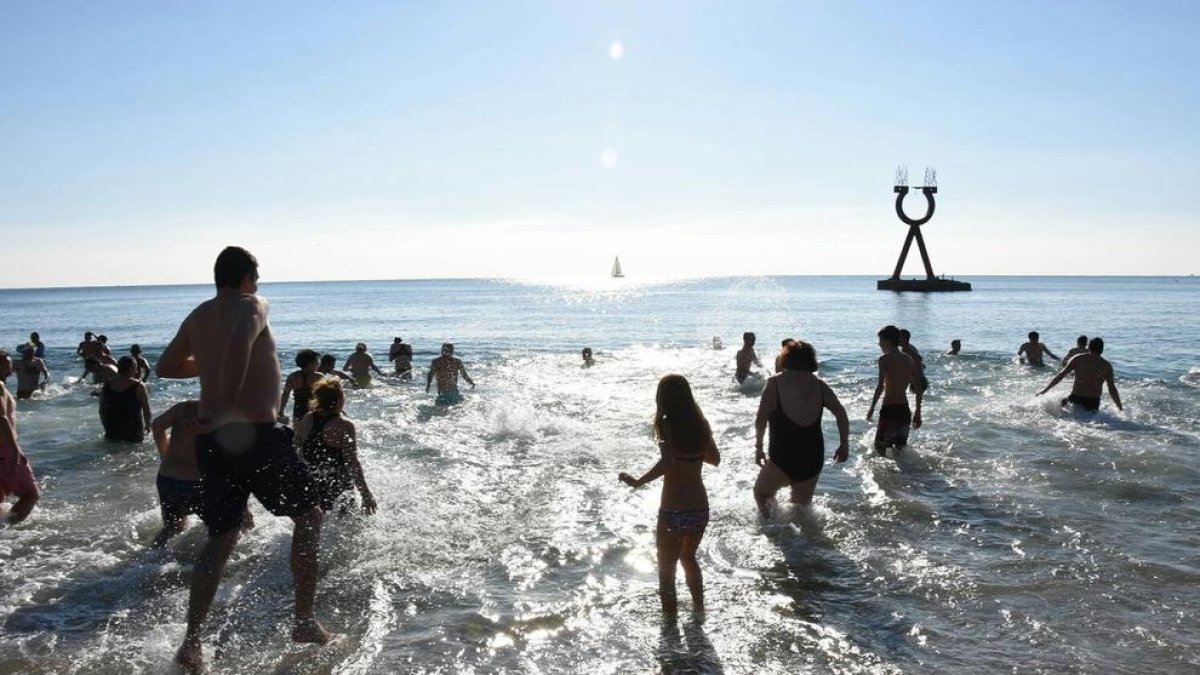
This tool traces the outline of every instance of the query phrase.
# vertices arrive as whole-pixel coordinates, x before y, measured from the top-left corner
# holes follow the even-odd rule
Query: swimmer
[[[160,464],[156,481],[163,527],[151,544],[151,548],[162,548],[168,541],[186,528],[188,515],[201,513],[202,501],[202,488],[195,450],[195,441],[199,403],[193,399],[176,404],[154,419],[151,425],[152,436],[160,454]],[[253,528],[253,520],[248,508],[243,516],[242,530]]]
[[[293,411],[291,419],[294,425],[308,413],[314,387],[326,377],[317,371],[321,357],[316,351],[309,349],[299,351],[295,358],[295,364],[299,369],[290,374],[284,382],[284,386],[279,408],[280,412],[279,422],[285,424],[289,421],[285,412],[289,396],[293,397]]]
[[[412,374],[412,366],[413,350],[411,345],[404,342],[401,337],[395,337],[392,345],[389,350],[389,360],[393,361],[395,365],[395,374],[405,381],[411,380]]]
[[[781,354],[784,372],[769,379],[761,398],[755,425],[756,431],[755,460],[760,468],[754,488],[755,499],[763,518],[770,517],[774,508],[776,492],[783,487],[790,487],[792,503],[802,506],[810,505],[825,459],[825,448],[821,425],[822,410],[827,409],[836,417],[839,435],[839,445],[834,454],[834,462],[841,463],[848,459],[849,435],[849,419],[836,393],[815,374],[818,368],[815,349],[804,341],[793,341]],[[763,449],[764,436],[769,423],[770,429],[769,457]]]
[[[13,370],[13,362],[7,353],[0,349],[0,504],[5,503],[9,494],[15,496],[17,500],[9,510],[5,521],[10,525],[18,524],[28,517],[39,500],[40,495],[30,462],[19,445],[15,414],[15,401],[5,386],[4,381]]]
[[[775,373],[778,374],[784,371],[783,360],[790,346],[794,345],[798,342],[792,338],[788,338],[781,341],[781,350],[775,359]]]
[[[80,378],[82,382],[89,374],[92,375],[92,384],[103,384],[118,376],[118,369],[113,365],[102,363],[97,358],[88,358],[85,362],[85,369]],[[97,396],[100,394],[95,392],[92,394]]]
[[[174,661],[191,673],[204,671],[200,636],[218,587],[223,568],[236,543],[249,496],[254,495],[272,514],[293,519],[291,562],[295,590],[292,641],[325,644],[334,638],[316,619],[314,611],[315,592],[319,576],[318,553],[322,518],[313,477],[294,449],[292,430],[276,423],[281,395],[281,372],[268,320],[269,304],[258,295],[258,261],[244,248],[229,246],[220,253],[214,266],[215,297],[200,304],[187,316],[156,364],[156,374],[162,378],[200,378],[200,402],[196,454],[203,484],[201,518],[208,528],[208,538],[193,567],[185,636]]]
[[[583,362],[583,368],[591,367],[594,363],[593,353],[591,347],[586,347],[582,349],[581,354]]]
[[[142,355],[142,350],[139,344],[133,344],[130,348],[130,355],[135,359],[138,378],[143,382],[147,382],[152,372],[149,363]]]
[[[653,425],[655,442],[659,445],[660,459],[643,475],[636,479],[628,473],[619,473],[619,480],[636,489],[663,476],[664,480],[656,529],[656,542],[659,578],[659,593],[664,614],[672,621],[679,612],[675,584],[677,563],[683,566],[686,583],[693,601],[693,612],[698,615],[704,611],[704,594],[702,574],[696,554],[709,521],[709,503],[702,477],[702,463],[718,466],[721,458],[709,424],[695,400],[687,380],[681,375],[667,375],[660,380],[656,396],[656,412]]]
[[[474,389],[475,384],[468,375],[462,361],[454,356],[455,346],[450,343],[444,343],[441,348],[441,356],[432,360],[427,377],[426,393],[429,392],[431,383],[436,376],[438,388],[438,394],[434,403],[441,406],[462,403],[463,398],[458,389],[458,377],[460,373],[465,381]]]
[[[366,388],[371,386],[371,370],[383,377],[384,373],[375,365],[373,358],[367,351],[367,345],[361,342],[356,345],[354,353],[348,357],[342,370],[350,370],[356,388]]]
[[[1074,381],[1071,394],[1060,402],[1064,406],[1069,404],[1079,406],[1092,413],[1099,409],[1102,390],[1106,385],[1111,398],[1118,409],[1124,411],[1114,380],[1114,372],[1110,363],[1101,356],[1104,349],[1104,339],[1096,337],[1091,339],[1088,344],[1088,352],[1072,358],[1066,365],[1038,395],[1044,395],[1062,381],[1068,373],[1074,373]]]
[[[108,346],[108,337],[105,335],[99,335],[96,339],[100,346],[99,353],[96,358],[102,363],[115,366],[117,364],[117,360],[112,356],[110,348]]]
[[[910,426],[914,429],[919,429],[922,423],[921,415],[924,390],[919,388],[919,375],[915,362],[899,350],[900,330],[889,324],[878,332],[879,346],[883,354],[878,360],[878,381],[866,419],[872,422],[877,402],[883,393],[883,402],[874,441],[874,448],[879,455],[885,456],[892,447],[898,452],[907,445]],[[915,390],[916,412],[910,412],[906,391],[911,387]]]
[[[736,353],[735,360],[736,365],[735,378],[738,383],[742,383],[750,375],[752,364],[761,368],[761,364],[753,348],[757,338],[753,332],[747,332],[743,334],[743,347]]]
[[[954,356],[959,355],[961,348],[961,340],[957,339],[951,340],[951,346],[950,350],[945,354],[948,356]]]
[[[318,489],[320,509],[328,512],[342,493],[356,486],[361,496],[364,514],[371,515],[376,512],[377,505],[368,487],[357,454],[355,425],[343,416],[345,398],[340,381],[324,378],[313,387],[311,409],[296,425],[295,443],[312,472]]]
[[[352,381],[351,377],[342,371],[336,369],[336,357],[331,354],[325,354],[321,356],[317,371],[328,378],[336,378],[341,381]]]
[[[97,358],[103,354],[105,347],[95,339],[93,332],[85,332],[83,341],[79,343],[77,350],[77,354],[86,361],[88,358]]]
[[[900,340],[898,346],[900,351],[912,359],[916,367],[918,376],[917,383],[913,388],[915,393],[918,386],[922,392],[926,391],[929,385],[928,380],[925,374],[925,364],[922,356],[918,350],[910,343],[911,333],[906,329],[899,329]]]
[[[1031,331],[1028,335],[1028,342],[1024,343],[1019,349],[1017,353],[1021,363],[1037,367],[1045,367],[1043,353],[1058,361],[1062,360],[1051,352],[1048,347],[1039,341],[1041,335],[1036,331]]]
[[[1087,348],[1088,343],[1088,339],[1086,335],[1079,335],[1076,341],[1076,346],[1070,349],[1064,356],[1061,362],[1064,366],[1075,356],[1089,352]]]
[[[35,350],[34,356],[37,358],[44,358],[46,349],[45,344],[40,340],[40,336],[38,332],[31,332],[29,339],[29,344],[33,346]]]
[[[712,340],[712,348],[715,350],[723,350],[724,348],[722,340],[719,336],[714,336]]]
[[[117,368],[117,376],[105,382],[101,388],[99,408],[100,417],[105,433],[105,438],[112,440],[140,443],[144,440],[145,432],[152,425],[152,417],[146,387],[136,376],[136,363],[131,355],[120,358]]]
[[[21,350],[22,358],[14,365],[17,382],[17,399],[30,399],[35,391],[43,391],[50,380],[50,375],[42,358],[35,357],[36,349],[32,344],[25,344]]]

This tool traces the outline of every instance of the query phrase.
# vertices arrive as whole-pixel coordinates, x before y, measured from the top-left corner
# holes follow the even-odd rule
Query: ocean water
[[[632,279],[575,284],[472,281],[264,284],[285,370],[298,349],[309,347],[345,356],[363,340],[383,363],[395,334],[416,345],[419,381],[440,342],[453,340],[478,386],[456,409],[436,410],[420,385],[389,381],[349,394],[347,412],[358,426],[366,475],[381,506],[375,517],[334,513],[323,532],[317,615],[345,639],[324,648],[294,646],[288,638],[291,617],[290,524],[254,506],[258,527],[242,538],[226,571],[205,636],[207,658],[215,673],[571,672],[1068,673],[1196,672],[1200,667],[1200,462],[1200,351],[1196,338],[1200,283],[1194,278],[977,278],[973,293],[925,296],[876,292],[869,277],[722,278],[643,285]],[[45,493],[31,520],[0,532],[0,673],[166,673],[184,630],[188,572],[205,535],[197,523],[162,552],[145,548],[159,527],[153,447],[106,444],[73,347],[85,329],[105,333],[119,352],[139,341],[153,361],[188,310],[212,291],[199,286],[0,291],[0,342],[13,346],[34,329],[43,335],[54,380],[46,392],[17,405],[21,436]],[[814,510],[760,522],[753,504],[753,419],[758,397],[732,384],[733,356],[744,330],[756,331],[764,363],[783,337],[802,337],[817,345],[822,371],[851,414],[851,461],[826,465]],[[705,473],[714,515],[700,550],[709,606],[706,622],[692,621],[681,577],[681,622],[664,627],[659,613],[653,531],[660,486],[631,490],[616,480],[618,471],[643,472],[657,457],[648,433],[657,379],[671,371],[687,375],[716,434],[724,462]],[[863,418],[875,383],[876,330],[886,322],[907,326],[929,363],[925,423],[898,461],[867,456],[871,426]],[[1127,410],[1106,403],[1095,418],[1075,417],[1035,394],[1054,373],[1016,365],[1013,354],[1031,329],[1061,355],[1079,333],[1104,336]],[[150,381],[154,411],[196,394],[195,382]],[[941,357],[952,337],[964,340],[962,357]],[[583,345],[596,350],[596,367],[579,368]],[[837,431],[827,414],[824,427],[831,455]]]

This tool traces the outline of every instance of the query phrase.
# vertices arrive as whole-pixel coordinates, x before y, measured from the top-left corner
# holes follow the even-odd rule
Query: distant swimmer
[[[883,393],[883,402],[874,441],[874,448],[879,455],[886,455],[889,449],[902,450],[907,444],[910,427],[917,430],[923,424],[921,415],[924,389],[919,388],[919,375],[915,362],[899,350],[900,330],[890,324],[878,332],[880,350],[884,353],[878,360],[879,372],[878,381],[866,419],[872,421],[876,405]],[[910,386],[914,389],[916,403],[915,413],[910,411],[907,395]]]
[[[348,357],[342,369],[348,370],[353,378],[355,388],[365,388],[371,386],[371,370],[383,377],[383,372],[375,365],[373,357],[368,353],[366,344],[361,342],[356,345],[354,353]]]
[[[714,336],[712,340],[712,348],[715,350],[723,350],[724,348],[723,342],[719,336]]]
[[[268,320],[269,304],[258,295],[258,262],[247,250],[230,245],[220,253],[213,268],[217,296],[200,304],[187,316],[156,364],[156,374],[163,378],[200,378],[200,403],[196,455],[203,482],[201,517],[208,528],[208,538],[193,568],[185,637],[174,660],[191,673],[204,671],[200,636],[219,584],[221,572],[236,543],[248,501],[252,494],[272,514],[293,519],[291,561],[295,590],[292,641],[325,644],[333,638],[316,619],[313,606],[319,573],[318,554],[322,518],[315,481],[294,448],[292,430],[276,423],[281,395],[281,370]]]
[[[102,384],[118,376],[118,370],[116,366],[101,362],[95,358],[88,358],[85,362],[84,367],[84,371],[79,380],[83,381],[88,375],[92,375],[92,384]]]
[[[450,343],[444,343],[441,348],[441,355],[432,361],[427,376],[426,392],[429,392],[431,383],[436,376],[438,391],[435,403],[439,405],[451,405],[463,402],[463,398],[458,389],[458,377],[460,373],[464,380],[474,389],[475,384],[468,375],[462,361],[454,356],[455,346]]]
[[[693,601],[693,611],[697,614],[704,612],[704,594],[702,574],[696,554],[709,521],[709,503],[702,477],[702,463],[718,466],[721,459],[710,426],[696,402],[687,380],[681,375],[667,375],[659,382],[656,398],[656,410],[653,426],[655,439],[659,446],[660,458],[642,477],[636,478],[627,473],[619,473],[619,480],[636,489],[663,476],[664,480],[656,529],[656,541],[660,597],[664,614],[672,620],[678,615],[678,605],[675,584],[677,563],[683,566],[686,583]]]
[[[96,357],[103,363],[116,366],[117,360],[113,357],[110,349],[108,345],[108,337],[105,335],[99,335],[96,339],[100,346],[100,352]]]
[[[789,347],[794,345],[798,342],[792,338],[788,338],[781,341],[781,350],[775,359],[775,373],[779,374],[783,372],[784,368],[783,362],[785,355],[788,351]]]
[[[1070,361],[1075,356],[1087,353],[1088,351],[1088,339],[1086,335],[1079,335],[1076,341],[1076,346],[1070,349],[1064,356],[1061,362],[1064,365]]]
[[[123,356],[118,363],[116,377],[103,383],[100,395],[99,411],[106,438],[112,440],[139,443],[144,440],[146,430],[150,428],[152,420],[146,387],[136,376],[136,364],[131,356]]]
[[[1114,380],[1114,372],[1110,363],[1101,356],[1104,349],[1104,340],[1096,336],[1089,341],[1087,353],[1078,355],[1070,360],[1067,364],[1038,395],[1044,395],[1057,385],[1070,373],[1074,373],[1074,382],[1070,396],[1061,402],[1063,406],[1070,404],[1079,406],[1088,411],[1094,412],[1099,409],[1102,390],[1106,385],[1111,398],[1118,409],[1124,411]]]
[[[7,513],[6,522],[11,525],[19,523],[27,518],[39,500],[40,493],[29,461],[19,445],[15,411],[15,401],[4,385],[4,380],[12,373],[13,363],[8,353],[0,350],[0,504],[5,503],[10,494],[18,499]]]
[[[91,358],[97,358],[103,354],[106,347],[96,339],[94,332],[85,332],[83,341],[79,343],[76,354],[85,360]]]
[[[840,463],[847,461],[849,442],[849,419],[836,393],[815,374],[818,368],[816,353],[811,344],[794,340],[781,355],[783,372],[769,379],[761,398],[756,420],[755,462],[761,467],[754,488],[755,500],[763,517],[771,517],[778,489],[790,486],[792,503],[804,506],[810,505],[825,459],[825,448],[821,425],[823,410],[828,409],[836,418],[839,434],[839,445],[834,454],[835,462]],[[770,440],[767,453],[763,449],[764,436],[769,424]]]
[[[1021,362],[1036,367],[1045,367],[1043,354],[1048,355],[1056,360],[1061,361],[1047,346],[1040,342],[1040,334],[1036,331],[1031,331],[1028,335],[1028,342],[1024,343],[1019,349],[1017,354]]]
[[[130,354],[135,360],[138,379],[147,383],[152,372],[149,362],[142,355],[142,350],[139,344],[133,344],[130,348]]]
[[[591,367],[594,363],[593,353],[591,347],[583,347],[581,354],[583,362],[583,367]]]
[[[925,364],[922,355],[910,342],[911,334],[908,330],[901,328],[899,332],[900,339],[898,345],[900,351],[911,358],[915,364],[918,376],[917,384],[913,386],[914,392],[919,388],[922,393],[928,389],[929,383],[925,373]]]
[[[161,548],[173,537],[186,529],[188,515],[200,515],[202,506],[202,489],[195,451],[195,442],[199,404],[195,399],[175,404],[153,420],[151,426],[152,436],[160,454],[160,464],[156,481],[163,527],[151,544],[151,548]],[[243,516],[242,530],[248,529],[254,525],[248,507]]]
[[[376,513],[377,505],[367,484],[357,453],[355,425],[343,416],[345,398],[341,383],[336,380],[325,379],[316,384],[313,391],[313,408],[296,425],[295,443],[312,472],[319,493],[319,506],[324,511],[331,510],[342,493],[357,487],[362,499],[363,512],[369,515]]]
[[[315,350],[305,349],[296,354],[295,363],[299,369],[290,374],[285,380],[279,408],[280,412],[279,422],[287,423],[288,419],[285,413],[289,397],[293,397],[293,409],[291,420],[294,423],[298,422],[308,413],[313,391],[316,385],[324,380],[325,376],[318,371],[320,356]]]
[[[30,399],[35,391],[44,390],[51,378],[43,359],[35,357],[36,351],[32,344],[25,344],[21,351],[22,357],[14,366],[16,375],[17,387],[17,399]]]
[[[331,354],[325,354],[321,356],[319,365],[317,371],[327,377],[331,378],[335,378],[341,381],[348,381],[352,382],[354,379],[344,372],[336,369],[336,357]]]
[[[401,337],[395,337],[394,341],[389,350],[389,360],[393,361],[395,366],[395,373],[403,380],[411,380],[412,374],[412,369],[413,349],[411,345],[404,342]]]
[[[736,353],[735,358],[736,367],[735,374],[736,381],[740,383],[744,382],[751,373],[751,366],[763,367],[762,366],[753,348],[757,339],[753,332],[745,332],[743,335],[743,347]]]
[[[959,355],[961,348],[961,340],[957,339],[951,340],[951,346],[950,350],[945,355],[952,356]]]
[[[45,358],[46,347],[45,345],[41,340],[38,332],[31,332],[29,339],[29,344],[33,346],[35,350],[34,356],[38,358]]]

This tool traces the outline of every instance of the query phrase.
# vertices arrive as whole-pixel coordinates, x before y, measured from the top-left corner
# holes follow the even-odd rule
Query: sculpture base
[[[900,292],[947,292],[972,291],[971,283],[941,278],[911,279],[901,279],[891,278],[877,281],[877,290],[886,290]]]

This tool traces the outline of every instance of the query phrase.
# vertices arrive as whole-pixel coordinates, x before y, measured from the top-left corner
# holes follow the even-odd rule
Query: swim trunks
[[[354,383],[356,388],[367,388],[371,386],[371,377],[368,373],[368,375],[357,376],[352,379]]]
[[[666,531],[679,534],[698,534],[704,532],[708,523],[710,513],[708,509],[701,510],[679,511],[659,510],[659,522],[664,525]]]
[[[239,527],[251,493],[268,511],[277,516],[297,516],[313,508],[318,502],[318,491],[308,467],[300,458],[293,445],[293,432],[288,426],[271,423],[232,423],[224,426],[211,433],[198,435],[196,439],[196,452],[203,483],[201,518],[208,527],[210,536],[218,536]]]
[[[24,400],[31,399],[33,394],[35,390],[24,390],[18,389],[16,392],[16,398]]]
[[[161,513],[164,525],[171,524],[191,514],[200,515],[202,510],[202,481],[193,481],[174,478],[160,474],[157,475],[156,483],[160,504]]]
[[[1100,398],[1085,397],[1073,394],[1067,398],[1062,400],[1062,407],[1071,404],[1080,406],[1090,412],[1098,411],[1100,404]]]
[[[456,389],[441,392],[436,396],[435,404],[444,406],[449,405],[454,405],[463,402],[464,399],[460,392]]]
[[[32,498],[39,494],[37,485],[28,458],[19,449],[15,454],[10,450],[0,449],[0,502],[4,501],[10,493],[20,498]],[[14,471],[13,463],[15,459],[16,466]]]
[[[901,404],[886,404],[881,407],[879,419],[874,442],[874,447],[881,455],[884,449],[893,446],[901,448],[907,445],[912,416],[907,403]]]

